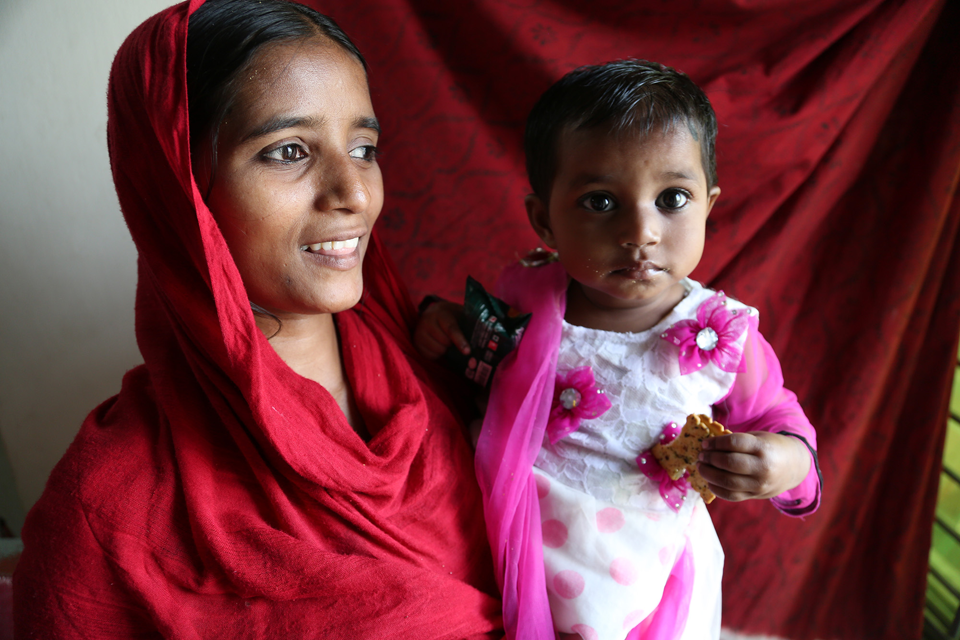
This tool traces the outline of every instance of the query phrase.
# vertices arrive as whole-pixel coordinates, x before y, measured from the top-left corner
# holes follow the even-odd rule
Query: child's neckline
[[[684,289],[683,297],[678,302],[662,319],[653,326],[647,329],[639,331],[619,331],[602,329],[569,323],[565,318],[561,318],[563,328],[569,328],[576,330],[594,332],[602,334],[637,336],[647,334],[651,332],[660,332],[677,321],[677,314],[686,315],[686,307],[692,303],[690,293],[694,290],[696,283],[687,277],[680,281]]]

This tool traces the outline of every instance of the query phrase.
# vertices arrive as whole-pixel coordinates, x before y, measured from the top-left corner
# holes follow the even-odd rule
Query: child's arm
[[[470,353],[470,347],[459,327],[457,320],[463,315],[464,309],[463,305],[444,300],[438,300],[431,303],[422,310],[414,332],[414,345],[422,355],[430,359],[438,359],[450,346],[455,344],[460,351],[466,355]]]
[[[759,333],[756,322],[752,319],[744,349],[743,364],[746,371],[739,374],[730,395],[714,407],[714,418],[736,433],[705,440],[699,470],[717,496],[732,501],[772,498],[776,507],[786,514],[798,516],[812,513],[819,505],[822,480],[816,458],[816,432],[803,412],[795,395],[783,387],[783,378],[779,363],[772,349]]]

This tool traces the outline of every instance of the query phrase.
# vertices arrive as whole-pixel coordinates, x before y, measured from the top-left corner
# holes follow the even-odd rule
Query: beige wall
[[[0,429],[15,487],[11,487],[0,460],[0,512],[18,530],[23,509],[28,509],[40,495],[50,471],[74,437],[86,413],[119,389],[123,372],[141,362],[133,334],[135,251],[119,211],[110,176],[105,137],[106,117],[105,91],[112,57],[126,35],[143,20],[168,5],[172,0],[0,0],[0,291]]]

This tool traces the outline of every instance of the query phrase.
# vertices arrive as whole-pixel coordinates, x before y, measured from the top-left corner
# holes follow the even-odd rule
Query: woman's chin
[[[362,297],[363,291],[363,283],[361,277],[357,277],[355,281],[349,284],[343,284],[334,295],[324,292],[323,299],[318,301],[312,310],[315,313],[325,313],[332,314],[337,313],[351,309],[359,303]]]
[[[338,307],[335,311],[331,311],[331,313],[335,313],[348,310],[353,308],[361,301],[363,290],[362,285],[357,288],[355,294],[344,300],[341,304],[337,305]]]
[[[296,297],[273,301],[273,304],[264,304],[251,296],[251,301],[255,314],[258,318],[262,316],[274,322],[278,319],[282,322],[301,320],[307,320],[312,317],[334,314],[354,308],[360,302],[363,292],[363,286],[362,277],[358,276],[348,282],[330,283],[315,295],[301,295]],[[330,291],[335,288],[335,292]]]

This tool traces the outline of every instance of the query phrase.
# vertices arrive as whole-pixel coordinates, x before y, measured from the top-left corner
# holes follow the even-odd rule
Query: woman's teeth
[[[300,250],[308,250],[312,252],[317,252],[323,250],[329,250],[352,249],[357,247],[359,242],[359,237],[342,241],[332,241],[319,243],[308,245],[304,245]]]

